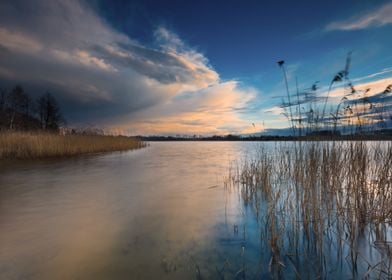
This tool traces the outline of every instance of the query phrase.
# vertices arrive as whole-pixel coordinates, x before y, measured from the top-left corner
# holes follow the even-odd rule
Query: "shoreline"
[[[226,142],[230,141],[237,142],[271,142],[275,141],[277,142],[292,141],[305,142],[309,142],[338,141],[392,141],[392,136],[387,135],[383,137],[377,136],[354,136],[330,137],[326,136],[322,137],[306,137],[278,136],[254,137],[233,138],[219,137],[193,138],[161,137],[142,137],[138,136],[142,141],[151,142],[188,142],[186,141],[195,142]]]
[[[61,135],[52,133],[40,132],[12,132],[8,131],[0,133],[0,160],[8,160],[13,159],[17,160],[32,159],[66,158],[84,155],[97,154],[138,149],[145,147],[146,143],[138,138],[122,136],[92,135]]]

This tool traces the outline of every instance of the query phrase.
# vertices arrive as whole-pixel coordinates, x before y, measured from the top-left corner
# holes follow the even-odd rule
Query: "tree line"
[[[61,125],[65,124],[65,120],[62,115],[57,101],[51,93],[46,93],[36,99],[34,99],[27,94],[22,86],[17,85],[9,91],[5,90],[0,90],[0,130],[35,130],[58,131]]]

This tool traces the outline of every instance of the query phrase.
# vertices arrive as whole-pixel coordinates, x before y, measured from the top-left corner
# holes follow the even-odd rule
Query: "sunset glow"
[[[293,4],[293,14],[285,13],[286,22],[302,17],[311,9],[314,14],[308,20],[308,24],[287,24],[283,32],[279,17],[268,15],[279,7],[274,4],[250,2],[245,11],[232,19],[223,17],[218,21],[213,21],[214,14],[219,13],[234,11],[237,4],[233,1],[233,7],[215,3],[207,10],[203,10],[205,21],[199,25],[193,24],[194,19],[183,5],[176,6],[176,12],[191,16],[188,22],[171,11],[172,3],[154,5],[151,1],[131,2],[122,7],[114,3],[95,1],[52,1],[40,0],[32,2],[7,1],[0,3],[0,37],[1,53],[0,80],[5,89],[16,83],[23,85],[33,97],[50,90],[60,101],[69,125],[78,126],[92,125],[125,134],[140,135],[162,134],[169,135],[252,134],[288,126],[281,107],[285,94],[285,87],[276,61],[286,58],[288,81],[291,94],[295,97],[297,79],[299,92],[304,92],[319,80],[320,90],[313,93],[313,98],[325,98],[331,78],[344,67],[344,61],[348,52],[352,50],[352,63],[349,74],[357,89],[371,88],[369,96],[377,95],[392,82],[391,58],[391,4],[383,1],[368,3],[344,4],[339,13],[328,12],[335,4],[326,2],[314,9],[313,3],[301,2]],[[345,91],[343,84],[335,84],[330,95],[332,104],[338,104]],[[138,13],[148,10],[151,14],[148,20]],[[159,10],[167,11],[164,20]],[[128,16],[123,10],[129,10]]]

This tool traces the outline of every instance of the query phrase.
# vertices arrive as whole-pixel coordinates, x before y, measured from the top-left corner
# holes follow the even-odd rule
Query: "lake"
[[[226,185],[229,171],[241,165],[242,160],[253,157],[262,150],[267,153],[275,148],[291,150],[292,143],[278,144],[274,142],[152,142],[148,147],[138,150],[54,160],[2,162],[0,166],[0,279],[231,279],[284,277],[295,278],[297,271],[294,266],[302,267],[299,273],[315,278],[318,272],[312,272],[311,255],[298,259],[295,266],[289,254],[284,255],[283,263],[277,263],[281,270],[278,274],[271,273],[271,250],[262,233],[268,228],[258,217],[252,204],[245,205],[239,191]],[[353,271],[346,257],[350,254],[350,248],[339,249],[340,258],[334,245],[334,239],[327,234],[328,239],[323,246],[327,256],[321,265],[326,278],[359,277],[367,272],[368,267],[363,266]],[[373,266],[385,257],[367,242],[358,247]]]
[[[255,143],[231,142],[152,142],[149,147],[140,150],[59,160],[2,163],[0,177],[0,275],[6,279],[175,279],[218,276],[216,270],[224,267],[226,262],[230,262],[228,273],[235,273],[241,268],[239,262],[242,258],[243,234],[239,199],[236,194],[224,190],[224,178],[227,174],[230,162],[253,147]],[[237,224],[240,230],[233,231]]]

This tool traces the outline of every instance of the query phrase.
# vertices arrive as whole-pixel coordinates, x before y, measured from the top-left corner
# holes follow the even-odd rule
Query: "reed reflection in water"
[[[364,200],[348,200],[344,192],[339,195],[346,200],[336,201],[337,188],[330,188],[332,180],[344,183],[345,169],[330,165],[334,156],[337,163],[342,164],[343,150],[328,152],[322,145],[312,148],[309,143],[301,143],[304,152],[299,153],[295,143],[262,142],[154,142],[147,148],[129,152],[36,162],[3,162],[0,170],[0,275],[6,279],[225,279],[289,277],[314,278],[321,276],[329,279],[365,276],[371,268],[371,276],[377,275],[386,278],[387,255],[380,252],[380,245],[388,249],[388,242],[377,243],[377,235],[367,236],[375,225],[367,223],[355,241],[358,261],[357,271],[352,271],[350,246],[333,234],[338,223],[343,234],[350,229],[346,218],[339,221],[335,217],[362,217],[360,210],[353,216],[337,215],[346,208],[348,202],[364,202]],[[390,164],[381,160],[391,149],[384,143],[377,154],[372,152],[371,142],[367,142],[362,153],[353,154],[360,162],[372,155],[373,161],[366,165],[370,177],[359,177],[351,186],[363,182],[362,186],[384,177],[386,186],[390,186]],[[381,213],[382,198],[386,204],[392,195],[386,187],[383,196],[373,196],[374,207],[365,213]],[[295,192],[299,184],[319,187],[307,192]],[[384,222],[383,241],[391,240],[390,229]],[[318,229],[322,239],[315,238],[314,231]],[[367,198],[371,198],[373,193],[367,192]],[[331,168],[320,168],[326,163]],[[360,257],[365,256],[370,266]],[[306,203],[305,199],[320,205]],[[383,265],[376,265],[382,259]]]

